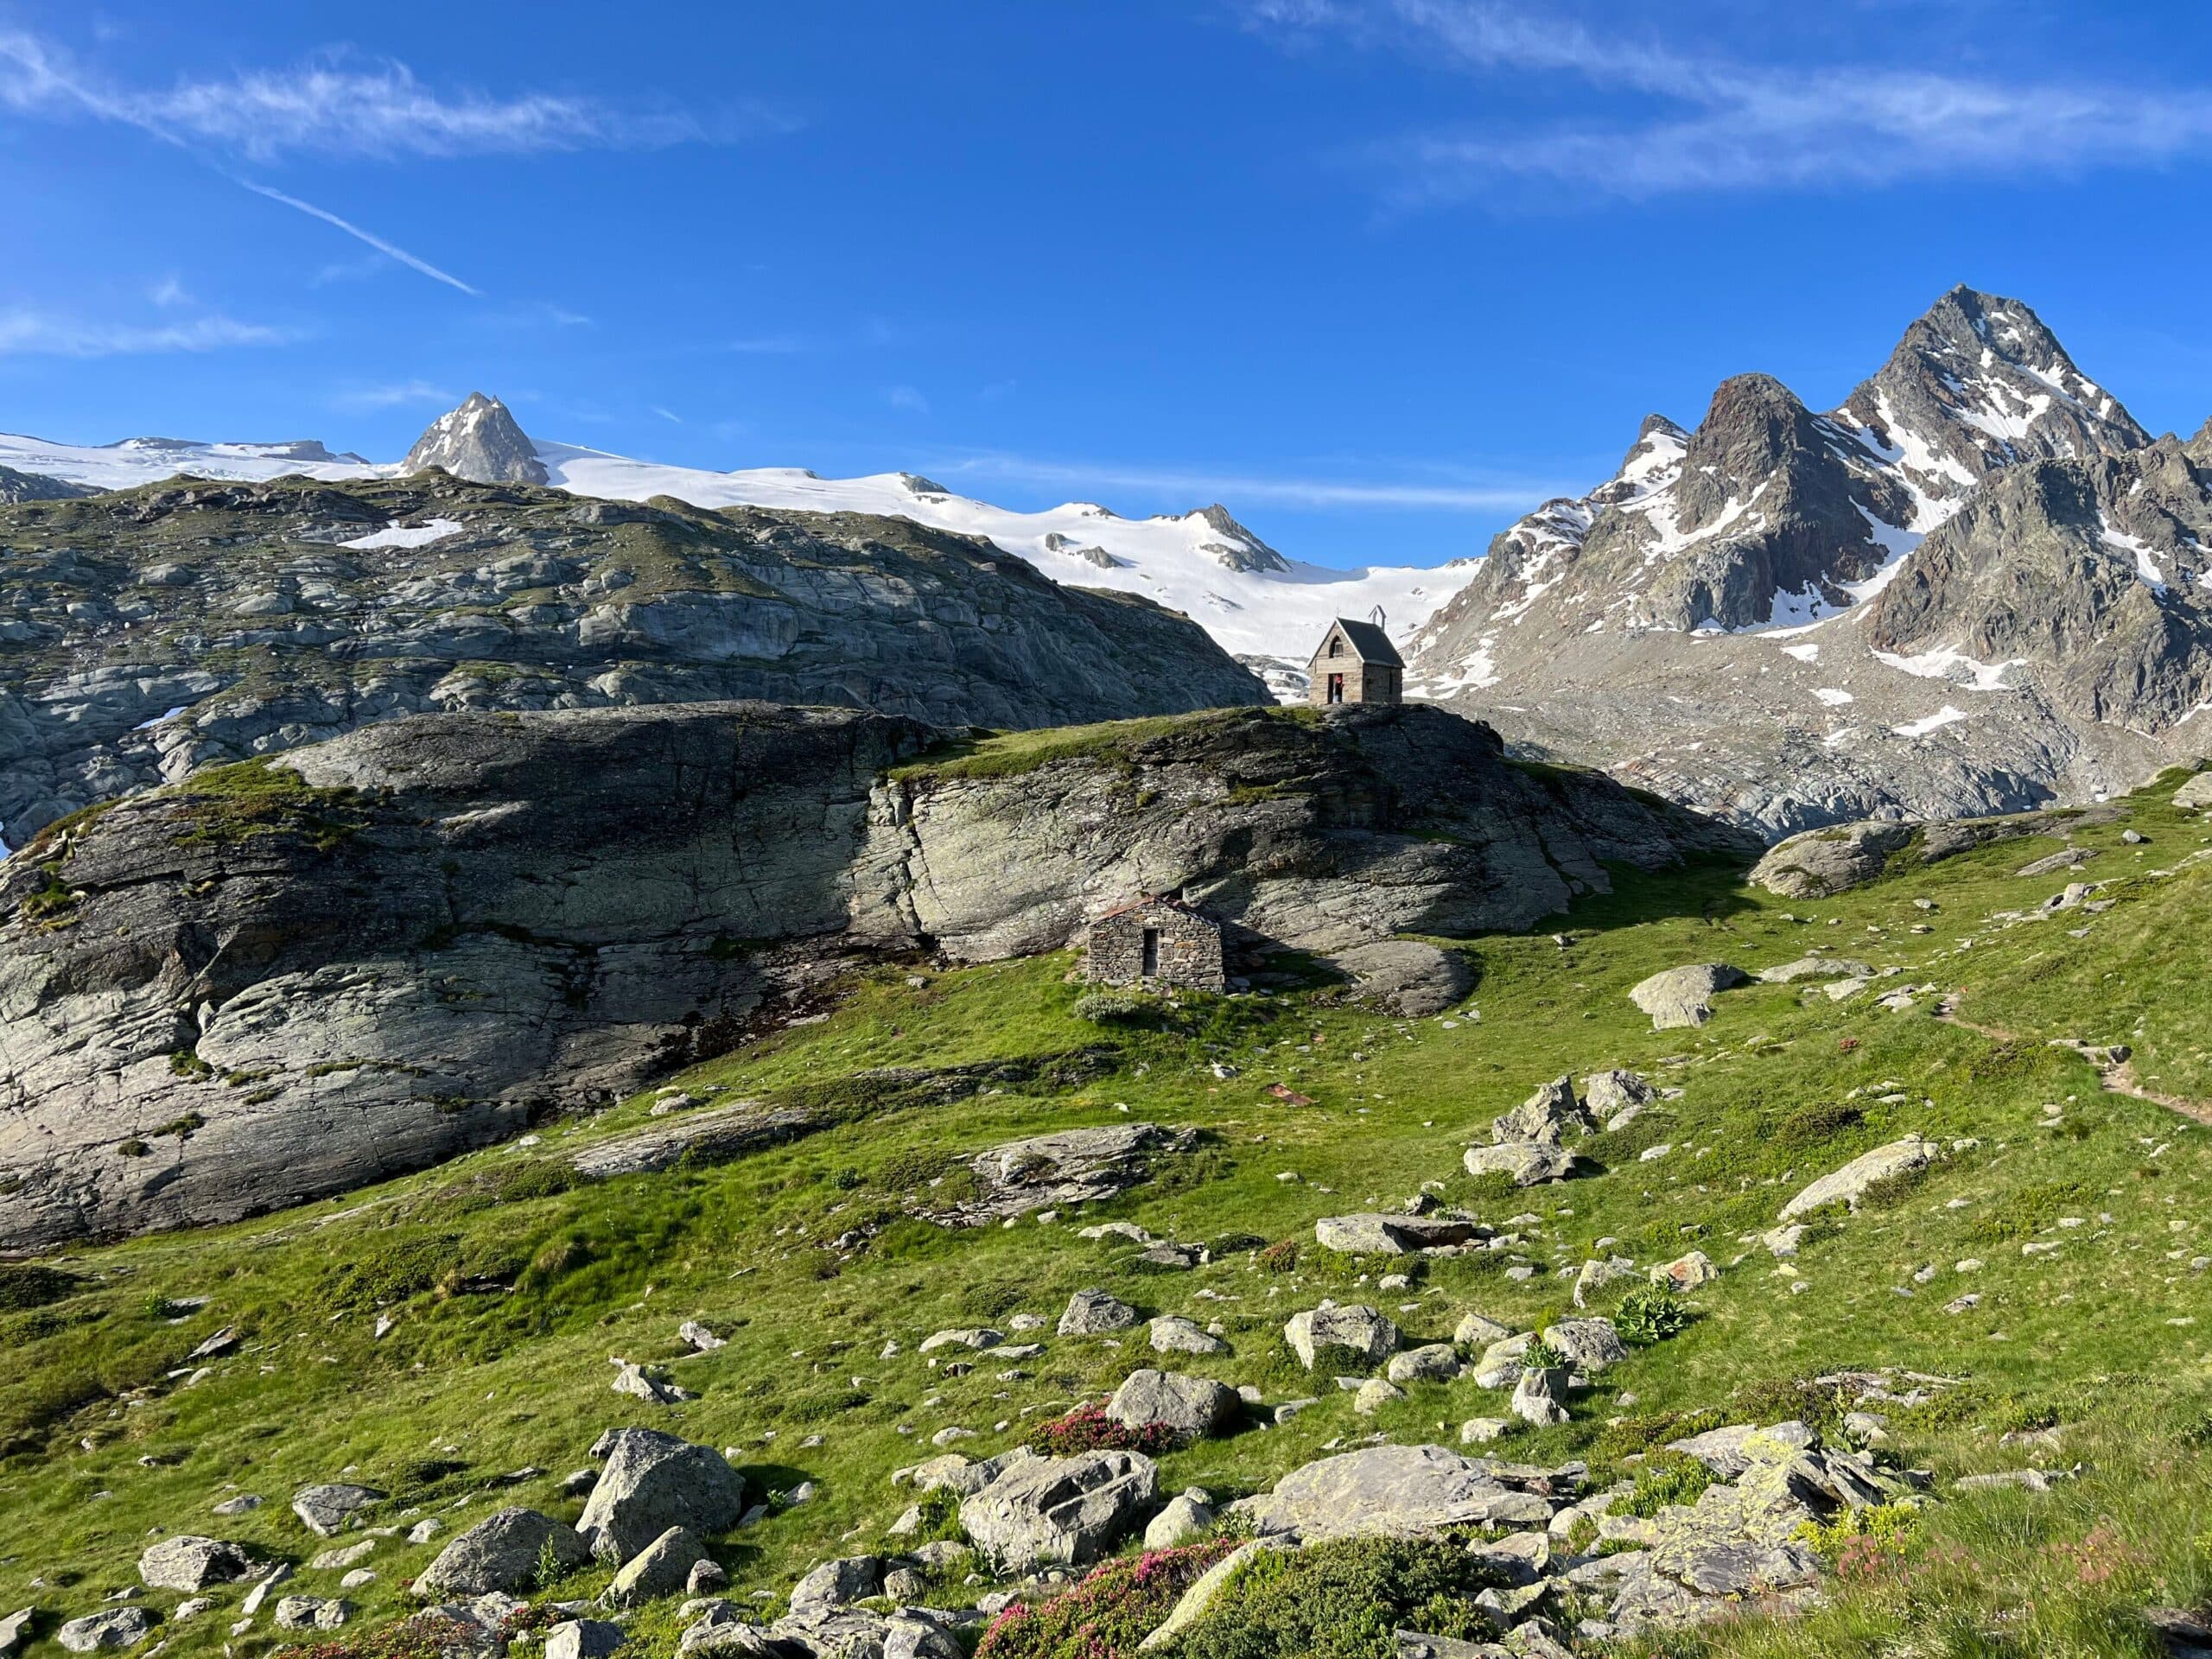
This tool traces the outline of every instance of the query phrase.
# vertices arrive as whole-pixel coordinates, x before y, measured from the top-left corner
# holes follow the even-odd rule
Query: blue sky
[[[1821,407],[1878,365],[1907,321],[1956,280],[2026,299],[2149,428],[2193,429],[2212,413],[2206,162],[2212,159],[2212,35],[2200,6],[2002,0],[1682,0],[1669,7],[1491,0],[1059,0],[1059,3],[600,4],[167,5],[0,0],[0,428],[63,439],[313,436],[385,460],[472,387],[505,397],[533,434],[687,465],[914,470],[1014,506],[1092,498],[1135,513],[1223,501],[1285,551],[1334,563],[1436,560],[1472,552],[1523,507],[1610,471],[1649,409],[1694,422],[1719,377],[1761,368]]]

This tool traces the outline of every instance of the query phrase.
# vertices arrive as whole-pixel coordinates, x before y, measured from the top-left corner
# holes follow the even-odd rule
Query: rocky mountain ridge
[[[397,481],[180,484],[0,511],[0,825],[18,846],[46,823],[93,801],[180,778],[194,766],[279,752],[384,719],[442,709],[573,708],[747,698],[880,709],[943,726],[1026,727],[1265,702],[1266,691],[1191,623],[1134,597],[1056,585],[989,543],[895,519],[583,500],[550,488],[464,482],[435,473]]]
[[[1587,774],[1515,766],[1490,730],[1430,708],[1347,709],[1324,720],[1249,709],[1087,730],[969,760],[933,730],[900,716],[736,703],[579,710],[461,712],[377,724],[276,759],[213,767],[48,830],[0,870],[0,1250],[228,1218],[338,1191],[518,1132],[536,1116],[620,1097],[663,1070],[721,1052],[842,970],[885,956],[981,963],[1058,950],[1080,938],[1090,918],[1144,893],[1177,890],[1231,927],[1238,949],[1345,950],[1400,932],[1456,936],[1523,926],[1609,883],[1606,865],[1662,868],[1691,855],[1748,852],[1739,835]]]
[[[1667,793],[1780,835],[1846,817],[1973,815],[2125,788],[2195,747],[2186,723],[2212,693],[2212,609],[2198,577],[2212,481],[2198,441],[2152,440],[2020,302],[1955,289],[1910,328],[1886,364],[1835,410],[1816,415],[1769,376],[1727,380],[1694,432],[1652,416],[1615,475],[1586,497],[1550,502],[1497,537],[1473,579],[1418,631],[1411,658],[1414,685],[1485,716],[1529,749],[1605,766]]]

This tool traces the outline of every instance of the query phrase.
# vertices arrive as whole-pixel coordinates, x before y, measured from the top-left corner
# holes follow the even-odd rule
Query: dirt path
[[[2212,1125],[2212,1103],[2164,1094],[2145,1088],[2137,1079],[2132,1058],[2112,1063],[2101,1062],[2088,1053],[2083,1054],[2097,1071],[2101,1087],[2107,1092],[2122,1094],[2158,1104],[2200,1123]],[[1955,1011],[1960,993],[1950,993],[1942,1000],[1935,1017],[1942,1021],[2000,1042],[2031,1042],[2037,1039],[2004,1028],[1968,1020]],[[2073,1046],[2062,1041],[2059,1046]]]

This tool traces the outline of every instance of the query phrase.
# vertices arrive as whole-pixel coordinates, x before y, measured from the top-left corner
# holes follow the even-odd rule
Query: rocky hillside
[[[230,1217],[329,1192],[515,1132],[543,1113],[602,1102],[792,1012],[824,978],[873,957],[987,961],[1063,948],[1090,917],[1147,893],[1179,889],[1234,926],[1243,958],[1280,946],[1337,950],[1390,936],[1519,928],[1609,885],[1605,865],[1660,868],[1694,853],[1743,851],[1727,831],[1581,773],[1534,774],[1503,761],[1494,733],[1434,709],[1352,711],[1328,721],[1257,711],[1046,733],[920,754],[934,734],[899,718],[740,704],[560,713],[457,714],[377,725],[278,760],[222,766],[50,829],[0,870],[0,1249]]]
[[[194,766],[278,752],[384,719],[442,709],[619,706],[747,697],[876,709],[947,726],[1025,727],[1266,702],[1266,690],[1189,622],[1137,598],[1062,588],[987,543],[896,519],[580,499],[556,490],[423,475],[390,482],[172,483],[82,499],[0,507],[0,826],[16,846],[55,817],[100,798],[180,778]]]
[[[400,474],[410,475],[435,468],[473,482],[545,485],[549,475],[532,443],[503,402],[474,391],[458,407],[436,419],[423,434],[399,466]]]
[[[1549,503],[1498,537],[1473,580],[1421,629],[1412,661],[1417,683],[1489,719],[1528,748],[1611,766],[1661,791],[1775,833],[1883,812],[1931,817],[2003,810],[2126,787],[2194,745],[2184,722],[2212,690],[2212,624],[2196,538],[2212,500],[2206,457],[2175,438],[2152,441],[2021,303],[1958,289],[1912,325],[1887,364],[1835,410],[1818,415],[1764,375],[1725,382],[1694,432],[1652,416],[1617,474],[1586,498]]]
[[[0,1266],[0,1630],[29,1659],[101,1643],[177,1659],[423,1654],[912,1659],[1508,1659],[1903,1655],[2137,1659],[2188,1655],[2205,1622],[2207,1180],[2212,1093],[2199,944],[2212,917],[2203,776],[2101,807],[1861,846],[1815,885],[1770,893],[1719,865],[1619,874],[1559,933],[1450,941],[1460,992],[1414,1017],[1318,970],[1243,994],[1103,1000],[1066,979],[1071,954],[862,967],[798,1023],[594,1114],[284,1215]],[[1130,803],[1172,781],[1126,732],[931,755],[875,789],[889,817],[1033,772],[1039,797],[1128,768]],[[390,787],[421,835],[496,840],[514,813],[442,760],[407,797],[402,725],[301,753],[317,786]],[[116,1164],[213,1155],[219,1116],[282,1079],[217,1079]],[[518,726],[519,785],[549,724],[693,726],[696,710],[446,718],[455,732]],[[774,718],[743,740],[774,772],[798,745],[900,723],[845,715]],[[531,898],[555,927],[639,894],[569,880]],[[134,800],[86,833],[134,837],[175,807]],[[1364,746],[1437,718],[1309,731]],[[720,785],[705,755],[670,744],[671,773]],[[343,803],[317,798],[321,835],[342,857]],[[1299,775],[1332,772],[1325,753],[1285,748]]]

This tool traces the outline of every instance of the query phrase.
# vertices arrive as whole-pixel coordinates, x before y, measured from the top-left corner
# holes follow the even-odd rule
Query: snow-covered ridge
[[[1294,695],[1311,649],[1332,618],[1384,611],[1388,632],[1401,643],[1472,574],[1471,562],[1436,569],[1388,565],[1343,571],[1283,556],[1217,504],[1181,514],[1128,519],[1098,504],[1077,502],[1026,513],[960,495],[912,473],[827,480],[801,468],[763,468],[722,472],[664,466],[581,447],[536,441],[531,445],[552,486],[588,497],[640,500],[664,494],[709,509],[735,505],[899,517],[947,531],[984,537],[1061,583],[1136,594],[1194,619],[1230,653],[1252,660],[1284,696]],[[253,482],[295,474],[325,480],[397,476],[404,463],[375,464],[352,455],[331,456],[319,443],[228,444],[149,439],[104,446],[74,446],[0,434],[0,465],[105,489],[129,488],[182,474]],[[456,410],[435,423],[424,439],[457,443],[481,424]]]

